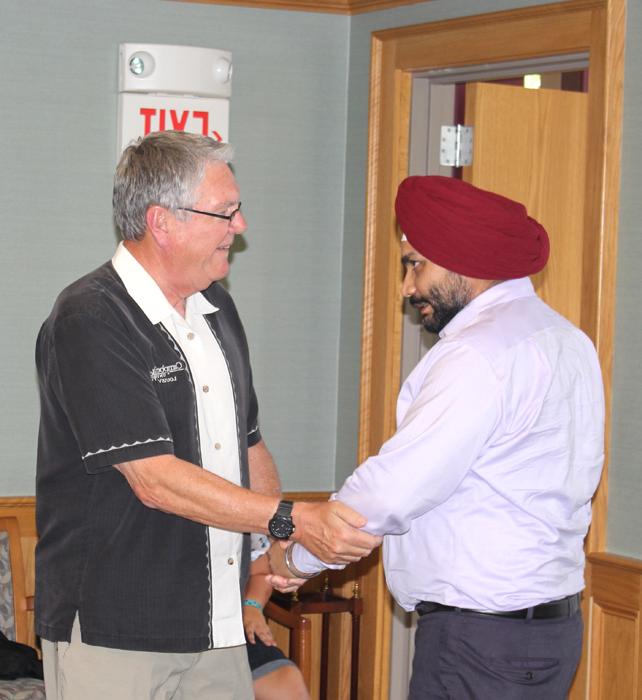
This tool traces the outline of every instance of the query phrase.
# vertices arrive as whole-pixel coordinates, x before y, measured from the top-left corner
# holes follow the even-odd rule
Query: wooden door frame
[[[610,432],[611,381],[620,173],[623,65],[625,32],[625,0],[572,0],[564,2],[380,31],[372,34],[362,339],[359,462],[376,453],[395,428],[395,406],[399,383],[402,309],[399,288],[401,271],[393,203],[399,182],[407,175],[412,75],[416,71],[589,52],[589,94],[588,157],[586,193],[586,235],[582,265],[584,306],[580,325],[596,344],[604,376],[607,410],[606,438],[608,451]],[[365,604],[360,662],[360,698],[371,700],[388,698],[391,608],[378,553],[361,564],[360,582]],[[607,476],[606,468],[594,502],[593,523],[587,541],[587,552],[602,552],[606,546]],[[587,672],[585,663],[578,693],[585,693]]]

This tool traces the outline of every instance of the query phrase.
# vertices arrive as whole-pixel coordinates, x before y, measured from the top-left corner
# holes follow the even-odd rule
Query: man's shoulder
[[[515,367],[537,361],[551,367],[555,366],[563,356],[573,353],[580,347],[584,346],[584,351],[594,353],[594,348],[591,342],[581,330],[538,297],[533,295],[491,308],[481,313],[476,323],[464,329],[457,335],[456,342],[466,346],[485,357],[488,363],[498,375],[505,376]]]
[[[64,329],[73,327],[79,329],[90,324],[104,326],[121,325],[125,315],[131,313],[133,302],[122,282],[109,261],[96,269],[73,282],[60,292],[49,315],[42,325],[40,338],[53,336]]]
[[[54,304],[51,314],[47,320],[53,322],[77,314],[98,315],[110,308],[113,303],[126,299],[127,293],[125,288],[110,262],[107,262],[73,282],[61,291]]]
[[[540,333],[548,331],[556,332],[564,328],[572,328],[571,324],[536,296],[532,295],[497,304],[483,310],[472,324],[461,330],[457,337],[459,341],[473,346],[480,351],[495,357],[504,353],[513,351],[522,344],[531,340]]]

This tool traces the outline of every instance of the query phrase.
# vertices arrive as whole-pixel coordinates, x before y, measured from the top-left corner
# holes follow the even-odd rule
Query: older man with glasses
[[[244,642],[240,594],[249,563],[249,531],[300,541],[326,561],[349,563],[368,553],[380,540],[360,530],[366,520],[345,505],[282,502],[277,472],[259,431],[258,410],[244,331],[231,297],[218,282],[228,274],[231,243],[246,230],[236,180],[229,166],[231,148],[205,137],[176,132],[150,134],[124,150],[116,171],[113,197],[114,218],[123,238],[111,260],[62,291],[38,337],[36,355],[41,397],[37,476],[36,628],[43,641],[47,697],[68,700],[141,700],[145,698],[253,698]]]

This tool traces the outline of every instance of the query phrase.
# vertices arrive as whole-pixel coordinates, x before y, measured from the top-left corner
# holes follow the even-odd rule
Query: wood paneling
[[[408,170],[407,154],[410,112],[408,96],[413,72],[584,52],[589,53],[588,143],[582,259],[582,297],[580,325],[596,344],[604,377],[607,406],[607,447],[610,430],[611,378],[620,160],[625,0],[572,0],[560,3],[375,32],[372,41],[362,337],[362,367],[359,459],[375,453],[394,430],[394,406],[399,377],[401,303],[398,294],[401,272],[393,205],[397,186]],[[364,598],[375,609],[372,619],[364,615],[364,636],[370,648],[360,664],[362,699],[383,700],[387,697],[390,612],[377,554],[363,565],[361,582]],[[587,541],[587,552],[604,550],[606,539],[607,468],[594,501],[594,519]],[[586,677],[579,674],[572,697],[585,697]],[[589,669],[585,656],[581,671]]]
[[[0,517],[16,517],[19,521],[22,537],[36,537],[35,512],[35,497],[30,496],[24,497],[0,497]]]
[[[188,2],[204,4],[214,4],[242,6],[261,9],[275,9],[352,15],[414,4],[426,0],[173,0],[180,2]]]
[[[591,599],[590,624],[591,628],[590,643],[591,673],[589,700],[639,700],[642,696],[642,662],[641,649],[642,627],[642,561],[605,553],[589,555],[589,562],[592,594]]]

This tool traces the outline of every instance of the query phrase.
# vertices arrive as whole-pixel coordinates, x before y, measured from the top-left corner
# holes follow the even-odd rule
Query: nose
[[[404,278],[401,285],[401,290],[403,297],[410,297],[414,294],[415,290],[415,286],[414,273],[412,268],[408,268],[404,274]]]
[[[243,233],[247,230],[247,222],[241,209],[234,216],[230,223],[230,229],[235,235],[239,235]]]

